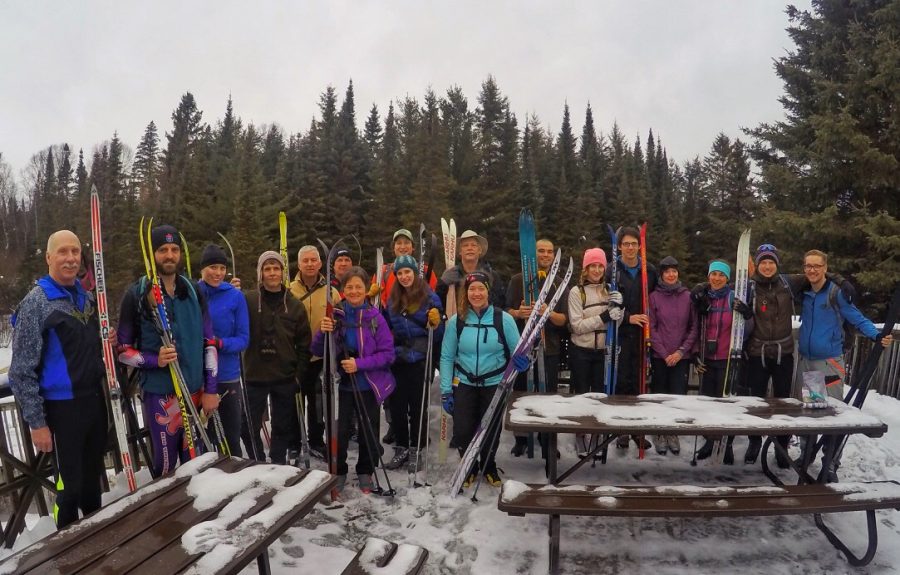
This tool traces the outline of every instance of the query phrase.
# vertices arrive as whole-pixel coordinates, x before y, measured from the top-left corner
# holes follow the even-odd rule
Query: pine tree
[[[189,181],[192,176],[192,163],[198,144],[205,130],[202,120],[202,115],[192,94],[188,91],[182,97],[178,106],[172,115],[173,127],[172,132],[166,132],[167,146],[161,156],[162,171],[160,175],[161,184],[159,221],[172,221],[180,211],[185,195],[190,192]]]

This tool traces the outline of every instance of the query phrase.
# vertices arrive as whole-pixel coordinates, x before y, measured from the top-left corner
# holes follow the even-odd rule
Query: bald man
[[[48,272],[20,303],[13,317],[12,361],[9,372],[10,385],[37,450],[55,455],[57,474],[57,494],[54,515],[58,529],[78,520],[78,509],[85,515],[99,509],[101,502],[101,477],[104,471],[103,457],[107,443],[107,412],[103,388],[105,374],[97,313],[92,294],[84,290],[77,278],[81,261],[81,245],[77,236],[66,229],[50,235],[46,253]]]

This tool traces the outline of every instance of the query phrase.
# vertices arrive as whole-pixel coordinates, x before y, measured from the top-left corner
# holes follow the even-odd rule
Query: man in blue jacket
[[[104,471],[103,457],[107,442],[107,411],[103,388],[105,376],[98,319],[92,294],[85,291],[77,279],[81,258],[81,245],[77,236],[67,229],[51,234],[48,240],[46,255],[49,273],[41,278],[20,304],[13,318],[12,360],[9,373],[10,385],[25,421],[30,429],[33,443],[40,452],[55,454],[57,474],[57,493],[54,516],[58,529],[78,520],[79,508],[85,516],[101,507],[101,477]]]
[[[847,321],[868,338],[879,342],[885,347],[890,346],[892,339],[890,335],[880,338],[877,328],[852,303],[848,302],[841,290],[834,282],[826,277],[827,267],[827,255],[819,250],[811,250],[804,255],[804,273],[811,287],[802,294],[799,337],[799,360],[794,390],[798,390],[804,372],[817,371],[824,373],[829,396],[842,399],[842,386],[845,375],[843,355],[843,321]]]

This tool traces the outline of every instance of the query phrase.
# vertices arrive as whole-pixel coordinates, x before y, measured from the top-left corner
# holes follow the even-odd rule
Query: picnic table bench
[[[593,393],[576,396],[515,393],[505,419],[506,428],[517,433],[537,432],[548,434],[549,453],[555,453],[558,433],[598,434],[604,439],[561,475],[557,475],[556,457],[547,458],[548,485],[527,485],[513,481],[504,482],[497,508],[512,515],[537,514],[549,515],[550,573],[559,573],[560,515],[655,517],[718,517],[813,514],[816,524],[832,544],[844,553],[851,565],[863,565],[871,561],[877,546],[875,510],[900,507],[900,486],[895,482],[883,482],[823,485],[813,481],[807,470],[813,459],[809,456],[791,464],[799,479],[797,486],[785,486],[775,477],[776,485],[739,487],[663,486],[653,487],[560,485],[619,435],[803,435],[814,443],[817,436],[843,437],[854,433],[880,438],[888,427],[876,418],[834,399],[826,409],[806,409],[798,400],[745,397],[720,398],[670,395],[614,396]],[[863,557],[856,557],[825,524],[821,514],[866,510],[868,525],[868,547]],[[833,457],[839,441],[831,441],[823,457]],[[775,441],[775,449],[784,449]]]
[[[428,556],[428,551],[421,547],[409,544],[397,544],[377,538],[370,537],[348,566],[342,571],[342,575],[372,575],[380,572],[389,573],[393,575],[415,575],[421,571]]]
[[[153,482],[0,562],[0,573],[35,574],[111,573],[122,574],[196,573],[205,575],[213,573],[236,574],[256,558],[260,574],[270,574],[267,547],[300,518],[306,515],[338,480],[320,470],[307,471],[287,466],[262,464],[254,461],[206,454],[178,468],[175,473]]]

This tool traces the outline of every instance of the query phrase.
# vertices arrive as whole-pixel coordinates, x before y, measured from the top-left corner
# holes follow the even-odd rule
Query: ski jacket
[[[558,326],[548,320],[545,324],[544,333],[545,356],[558,356],[560,352],[560,340],[567,336],[569,330],[564,326]],[[517,273],[511,278],[506,291],[505,310],[518,309],[524,300],[522,273]],[[568,301],[567,296],[564,292],[553,311],[568,316]],[[558,276],[547,296],[548,302],[559,288],[560,280]],[[517,327],[521,332],[527,320],[521,319],[515,319]],[[545,280],[540,280],[538,289],[542,289]]]
[[[425,304],[413,310],[405,310],[401,313],[396,313],[392,307],[385,307],[383,313],[392,332],[395,352],[395,361],[402,363],[415,363],[424,360],[428,347],[427,312],[434,307],[439,313],[443,313],[439,299],[436,294],[428,289]],[[434,330],[433,343],[438,346],[444,334],[444,323],[440,322]]]
[[[309,346],[311,338],[311,333],[304,306],[283,288],[276,292],[252,290],[245,293],[246,305],[249,312],[249,345],[244,355],[247,384],[286,382],[298,382],[302,380],[309,366],[310,358]]]
[[[609,293],[605,284],[585,284],[571,289],[568,298],[568,312],[569,326],[571,333],[571,343],[577,347],[594,350],[600,350],[605,349],[608,324],[604,322],[601,316],[608,308]]]
[[[754,315],[753,328],[748,337],[746,348],[748,356],[774,359],[793,354],[795,347],[792,322],[792,317],[794,309],[792,291],[788,283],[788,279],[778,274],[770,278],[766,278],[757,273],[752,277],[751,290],[751,303]]]
[[[299,271],[294,280],[290,284],[290,293],[305,307],[311,333],[315,332],[321,323],[322,318],[325,316],[327,303],[326,299],[327,293],[326,288],[326,278],[320,274],[318,280],[313,286],[308,288],[302,281]],[[340,301],[342,297],[337,289],[331,288],[333,302],[336,306]],[[313,360],[319,360],[319,357],[314,357]]]
[[[441,394],[451,393],[454,378],[458,378],[459,383],[474,386],[494,386],[500,383],[503,371],[507,364],[506,356],[511,355],[517,344],[520,336],[514,320],[507,312],[501,312],[503,328],[507,349],[500,340],[493,322],[494,307],[489,304],[480,314],[474,310],[469,309],[464,319],[465,323],[459,337],[445,337],[442,344],[440,364]],[[456,314],[447,323],[447,332],[452,334],[457,333],[457,322],[461,320]]]
[[[101,394],[105,373],[103,362],[98,318],[92,295],[77,282],[70,290],[47,275],[42,277],[21,302],[12,318],[14,328],[12,342],[12,356],[9,372],[9,382],[26,423],[33,429],[47,427],[43,400],[67,400]]]
[[[843,337],[842,320],[847,321],[869,339],[876,339],[879,330],[853,304],[848,303],[840,289],[836,289],[836,308],[829,304],[829,292],[835,284],[827,278],[825,284],[818,292],[808,289],[802,293],[801,322],[799,334],[799,352],[802,357],[812,360],[820,360],[841,357],[843,353]]]
[[[704,361],[725,360],[729,357],[732,321],[734,312],[732,311],[733,299],[733,290],[729,287],[720,295],[711,294],[707,288],[707,296],[709,300],[709,307],[705,310],[698,310],[701,315],[701,321],[705,322],[705,341],[698,341],[698,345],[705,347]],[[714,341],[714,346],[711,350],[708,344]]]
[[[217,287],[213,287],[201,280],[198,286],[206,301],[215,336],[221,341],[221,347],[218,351],[218,381],[237,381],[240,377],[240,353],[247,349],[249,342],[249,320],[246,300],[241,291],[225,281]]]
[[[380,288],[380,295],[382,308],[387,308],[391,292],[396,281],[396,276],[393,272],[393,263],[382,264],[382,282]],[[436,274],[429,273],[429,269],[427,265],[424,266],[424,275],[431,290],[436,290],[438,281]],[[371,285],[377,284],[377,276],[373,275],[371,281]]]
[[[340,367],[340,361],[347,355],[355,358],[358,370],[355,379],[357,387],[363,391],[372,389],[379,404],[383,403],[397,386],[390,368],[395,356],[393,337],[386,320],[377,309],[366,304],[355,312],[348,313],[350,306],[346,301],[334,309],[336,326],[334,341],[339,370],[342,375],[340,385],[340,391],[353,391],[352,380]],[[321,357],[324,353],[326,334],[318,329],[313,338],[311,349],[312,353]]]
[[[163,288],[163,298],[178,355],[178,362],[189,389],[193,393],[203,388],[206,393],[217,393],[216,362],[204,365],[204,349],[206,341],[214,338],[213,327],[206,308],[206,303],[196,285],[183,276],[177,275],[175,281],[174,298]],[[120,352],[119,360],[127,365],[138,368],[140,385],[146,391],[161,395],[175,394],[170,367],[159,368],[158,353],[162,345],[162,339],[155,325],[149,301],[150,285],[146,277],[142,277],[126,292],[121,303],[117,333]]]
[[[466,274],[461,264],[451,267],[445,271],[437,285],[437,293],[445,309],[447,308],[446,299],[450,284],[456,286],[457,308],[460,301],[465,297],[464,288]],[[506,304],[505,289],[505,284],[503,284],[501,276],[491,268],[490,263],[479,261],[478,265],[476,269],[484,273],[491,278],[491,282],[489,294],[489,301],[490,305],[502,307]]]
[[[683,286],[673,289],[657,289],[650,293],[650,325],[651,343],[653,356],[660,359],[664,359],[677,351],[681,351],[683,360],[691,357],[698,338],[699,322],[691,298],[690,291]]]
[[[621,292],[623,297],[624,316],[619,327],[618,337],[633,338],[641,337],[642,330],[641,326],[629,324],[630,315],[643,314],[642,299],[641,268],[643,263],[639,256],[637,267],[631,269],[636,273],[632,274],[619,257],[617,261],[617,272],[616,285],[617,291]],[[658,282],[658,277],[655,267],[651,264],[647,264],[648,288],[648,294],[654,291]],[[611,283],[612,266],[606,268],[605,277],[607,284]]]

